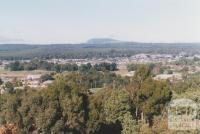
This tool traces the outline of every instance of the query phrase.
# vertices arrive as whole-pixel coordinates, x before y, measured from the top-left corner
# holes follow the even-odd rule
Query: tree
[[[141,88],[141,92],[139,96],[140,100],[140,107],[146,118],[146,119],[151,126],[152,124],[154,114],[155,115],[159,115],[162,111],[164,108],[165,104],[171,100],[172,94],[171,90],[170,89],[169,83],[164,81],[160,82],[160,81],[149,80],[144,83]]]
[[[129,64],[127,65],[127,69],[130,73],[130,71],[135,71],[137,69],[138,65],[136,64]]]
[[[82,72],[88,72],[92,67],[93,66],[89,63],[85,64],[83,64],[79,67],[79,71]]]
[[[14,87],[12,83],[8,81],[8,82],[5,83],[4,87],[5,91],[9,93],[13,93],[14,91]]]
[[[43,82],[49,80],[53,80],[55,79],[51,76],[53,75],[47,74],[45,74],[41,76],[41,81]]]
[[[172,95],[170,90],[169,83],[164,81],[162,82],[153,80],[151,77],[151,73],[149,68],[146,66],[141,66],[136,72],[134,76],[131,80],[130,84],[126,87],[126,90],[129,94],[132,101],[133,107],[134,110],[135,108],[135,115],[136,119],[142,119],[142,121],[144,116],[145,118],[149,124],[149,125],[153,125],[151,124],[152,122],[153,116],[160,113],[166,103],[171,100],[171,95]]]
[[[167,74],[168,73],[169,74],[173,74],[173,71],[172,70],[168,70]]]
[[[23,86],[22,82],[20,81],[15,77],[14,79],[13,77],[12,83],[14,87],[18,87]]]
[[[124,134],[138,134],[139,132],[139,126],[136,121],[137,120],[134,120],[130,112],[128,112],[124,115],[122,123],[122,128],[123,128],[121,133]]]
[[[131,80],[130,84],[126,86],[126,90],[129,94],[133,104],[135,108],[135,115],[136,119],[140,118],[138,116],[140,101],[139,103],[140,99],[139,96],[141,91],[141,87],[145,80],[149,79],[151,75],[151,72],[149,66],[144,65],[140,65],[137,69],[135,73],[135,74]]]
[[[63,110],[62,113],[63,119],[67,122],[65,123],[67,127],[68,127],[70,131],[74,132],[78,131],[76,132],[84,132],[85,130],[86,121],[85,119],[86,113],[84,106],[84,101],[82,96],[79,96],[81,97],[75,95],[70,98],[66,98],[61,101],[61,106]]]
[[[16,62],[10,63],[9,67],[11,71],[18,71],[23,70],[23,67],[19,61],[14,61]]]
[[[148,67],[142,65],[136,72],[135,76],[132,78],[126,78],[128,86],[124,87],[121,82],[117,82],[119,86],[112,86],[115,81],[119,81],[124,78],[118,78],[115,74],[104,72],[99,72],[93,69],[86,73],[74,72],[67,73],[66,75],[62,74],[56,75],[53,84],[42,90],[33,90],[28,88],[24,90],[17,90],[11,94],[0,95],[0,122],[5,123],[9,122],[10,123],[16,124],[18,132],[16,133],[50,133],[55,134],[59,133],[92,134],[112,133],[117,134],[130,134],[139,133],[140,124],[138,120],[142,119],[142,114],[149,124],[150,124],[154,115],[159,115],[164,108],[165,103],[171,99],[171,92],[169,83],[165,81],[156,81],[152,79],[151,74]],[[98,80],[101,78],[103,82],[108,81],[109,85],[96,93],[92,94],[88,94],[89,82],[91,80]],[[5,83],[7,88],[13,88],[12,83]],[[190,80],[199,85],[199,81],[194,79]],[[119,88],[112,88],[117,87]]]
[[[118,121],[122,122],[124,116],[129,110],[130,112],[131,107],[130,106],[130,102],[128,94],[125,91],[121,90],[114,90],[113,92],[112,90],[110,97],[105,101],[104,106],[104,110],[107,123],[108,122],[112,123],[116,123],[116,121]]]
[[[96,64],[94,65],[93,68],[98,71],[116,71],[117,69],[117,64],[115,63],[110,63],[102,62],[104,63]]]
[[[4,84],[3,83],[3,81],[0,77],[0,85]]]

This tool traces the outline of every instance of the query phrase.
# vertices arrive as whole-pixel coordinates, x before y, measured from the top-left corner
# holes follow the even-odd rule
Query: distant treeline
[[[142,64],[136,64],[132,63],[134,64],[129,64],[127,65],[127,69],[130,73],[130,71],[134,71],[138,69],[141,65],[144,65]],[[148,64],[146,64],[152,71],[153,69],[156,65],[152,63]]]
[[[117,70],[117,65],[114,63],[105,63],[95,64],[93,67],[90,63],[86,64],[83,64],[79,66],[76,64],[72,64],[68,63],[64,64],[52,63],[42,60],[41,60],[35,59],[37,60],[32,60],[29,62],[23,62],[17,61],[13,62],[6,66],[6,69],[8,69],[12,71],[20,71],[24,70],[28,71],[35,70],[41,70],[54,71],[58,72],[69,71],[79,71],[83,72],[87,71],[91,69],[94,69],[98,71],[113,71]]]
[[[120,43],[98,44],[64,44],[42,45],[36,45],[14,44],[10,44],[0,45],[0,59],[13,60],[32,59],[36,57],[41,59],[64,58],[74,59],[79,58],[91,58],[95,57],[97,58],[118,57],[128,57],[135,54],[142,53],[150,53],[171,54],[177,54],[184,51],[188,54],[193,54],[200,53],[200,44],[198,43],[148,43],[126,42],[122,42],[124,43]]]

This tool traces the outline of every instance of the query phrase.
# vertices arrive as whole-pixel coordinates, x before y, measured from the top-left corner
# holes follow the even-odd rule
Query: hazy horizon
[[[111,38],[124,41],[144,42],[179,43],[187,43],[200,42],[200,7],[199,9],[200,1],[198,0],[150,0],[152,1],[146,0],[103,0],[99,1],[95,0],[87,0],[83,1],[71,0],[37,0],[31,1],[23,0],[13,1],[9,0],[5,1],[1,0],[0,11],[0,44],[9,43],[17,43],[38,44],[73,43],[71,44],[83,43],[89,39],[94,38]]]
[[[82,42],[37,42],[33,43],[35,42],[30,42],[22,40],[13,39],[5,41],[1,41],[1,38],[0,41],[0,45],[6,45],[8,44],[13,45],[11,44],[16,45],[18,44],[21,45],[19,44],[24,45],[51,45],[62,44],[60,45],[64,44],[63,45],[67,44],[65,45],[70,44],[68,45],[72,44],[71,45],[75,44],[73,45],[80,44],[87,44],[89,40],[94,39],[105,39],[106,37],[104,38],[91,38]],[[189,42],[190,41],[184,42],[166,42],[162,41],[158,42],[154,41],[156,42],[151,41],[153,42],[148,41],[150,42],[146,41],[147,42],[143,41],[137,41],[123,40],[119,40],[115,38],[106,38],[108,39],[112,39],[120,41],[118,42],[131,43],[140,43],[155,44],[199,44],[200,46],[200,41],[198,42],[191,42],[193,41]],[[103,44],[101,43],[96,43],[99,44]]]

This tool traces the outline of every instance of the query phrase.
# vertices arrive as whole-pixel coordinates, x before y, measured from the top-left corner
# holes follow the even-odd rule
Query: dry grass
[[[115,73],[122,76],[126,76],[127,72],[128,74],[127,65],[125,64],[121,65],[118,65],[118,71],[115,71]]]
[[[48,71],[39,70],[31,71],[12,71],[4,70],[0,70],[0,77],[15,77],[19,78],[26,77],[28,75],[40,74],[44,74],[48,72]]]

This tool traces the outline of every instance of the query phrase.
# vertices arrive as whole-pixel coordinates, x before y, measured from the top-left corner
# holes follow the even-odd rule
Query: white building
[[[41,77],[40,73],[39,75],[29,75],[27,76],[27,80],[39,80]]]

